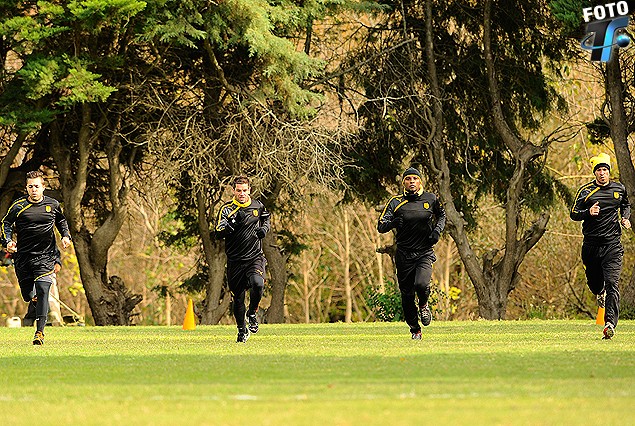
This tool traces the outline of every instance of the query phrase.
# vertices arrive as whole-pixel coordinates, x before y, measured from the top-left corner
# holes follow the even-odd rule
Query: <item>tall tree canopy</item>
[[[3,182],[15,154],[22,146],[35,147],[39,164],[48,156],[59,173],[65,210],[74,239],[82,280],[96,325],[127,324],[139,296],[130,294],[121,280],[108,274],[108,252],[126,217],[131,179],[143,178],[143,172],[158,165],[174,175],[167,181],[176,185],[183,211],[195,215],[207,265],[222,264],[220,243],[211,241],[209,233],[214,206],[229,176],[241,172],[259,175],[275,187],[283,187],[289,180],[284,172],[289,158],[297,165],[310,152],[281,142],[315,140],[301,124],[292,131],[285,122],[310,116],[319,102],[319,95],[301,87],[302,80],[319,72],[322,64],[295,48],[291,38],[336,2],[323,0],[308,2],[250,0],[202,1],[172,1],[100,0],[92,1],[33,2],[1,1],[0,50],[3,61],[0,103],[0,124],[5,132],[8,151],[0,169]],[[208,289],[208,322],[218,321],[228,303],[219,286]],[[272,146],[287,155],[267,162],[258,160]],[[337,152],[320,141],[325,150],[316,150],[325,171],[324,157]],[[255,137],[263,130],[275,136],[262,138],[274,145],[258,146]]]
[[[291,211],[289,202],[303,186],[312,183],[327,187],[336,179],[342,164],[337,131],[324,129],[312,120],[322,99],[319,94],[304,87],[304,82],[322,73],[322,62],[309,56],[306,49],[301,49],[292,41],[303,37],[311,23],[342,3],[328,0],[308,2],[278,2],[233,0],[221,3],[208,13],[196,13],[192,7],[180,3],[179,15],[167,15],[155,24],[153,36],[163,41],[170,41],[169,52],[179,64],[166,70],[170,78],[164,79],[152,98],[152,108],[163,112],[157,121],[147,123],[147,132],[152,154],[166,171],[166,183],[175,188],[176,201],[175,216],[184,225],[176,232],[165,236],[168,242],[193,242],[189,237],[196,236],[195,244],[202,248],[197,271],[184,283],[192,289],[204,291],[206,295],[202,313],[203,323],[216,323],[225,314],[230,298],[224,282],[224,258],[222,242],[212,238],[216,210],[232,177],[243,173],[254,179],[254,196],[263,198],[269,208],[283,214]],[[284,321],[284,291],[287,279],[286,263],[288,252],[284,253],[276,232],[271,232],[264,241],[263,248],[268,258],[273,298],[266,317],[269,322]],[[173,28],[184,22],[201,32],[174,33]],[[275,226],[274,231],[283,231]]]
[[[146,7],[146,2],[131,0],[123,1],[3,2],[4,17],[0,23],[3,57],[7,58],[3,72],[3,91],[0,97],[0,123],[17,135],[15,139],[35,144],[52,158],[62,186],[62,199],[73,237],[83,283],[95,323],[100,325],[129,323],[132,310],[142,297],[129,293],[121,279],[107,274],[108,252],[127,214],[127,197],[130,176],[141,164],[143,153],[139,123],[145,121],[146,111],[140,107],[136,95],[153,69],[147,46],[138,43],[137,35],[144,27],[139,15]]]
[[[350,59],[350,68],[359,65],[347,84],[362,89],[367,100],[357,109],[364,125],[353,153],[362,171],[351,176],[351,184],[368,199],[376,201],[385,196],[385,187],[392,182],[406,164],[418,164],[428,172],[430,184],[440,193],[448,214],[448,230],[455,242],[477,293],[481,317],[504,319],[508,295],[519,281],[518,268],[525,255],[544,233],[550,215],[542,210],[554,201],[558,193],[566,195],[567,191],[544,170],[543,165],[554,136],[539,140],[536,136],[548,112],[565,107],[548,76],[557,74],[557,68],[548,67],[562,58],[560,41],[552,33],[553,20],[544,1],[443,2],[415,1],[382,1],[390,7],[383,21],[369,29],[368,37],[358,54]],[[492,196],[504,209],[505,246],[479,254],[469,239],[468,228],[476,226],[480,206],[485,196]]]
[[[598,118],[585,124],[591,140],[593,144],[607,144],[612,142],[619,172],[619,179],[625,186],[631,202],[635,199],[635,168],[629,143],[629,138],[635,131],[635,111],[633,107],[635,100],[634,68],[635,56],[632,47],[628,49],[613,48],[611,60],[606,63],[598,62],[594,64],[595,78],[604,85],[604,100],[601,105]],[[568,39],[573,46],[577,45],[586,32],[586,23],[583,18],[582,9],[605,3],[588,0],[553,0],[548,3],[560,24],[558,28],[564,39]],[[630,285],[624,287],[623,304],[628,311],[635,312],[635,270],[632,270]],[[573,47],[572,52],[584,57],[580,60],[589,61],[588,51]],[[630,17],[635,11],[635,1],[627,1]]]

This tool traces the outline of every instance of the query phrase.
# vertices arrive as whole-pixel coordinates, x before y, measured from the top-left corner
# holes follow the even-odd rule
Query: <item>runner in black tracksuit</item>
[[[618,284],[621,271],[624,250],[621,244],[621,225],[630,229],[630,205],[625,188],[621,183],[610,181],[610,157],[604,153],[590,159],[597,179],[584,185],[577,192],[576,199],[570,213],[571,220],[583,221],[582,231],[584,236],[581,254],[589,289],[598,297],[598,303],[605,306],[605,325],[603,333],[606,340],[612,338],[619,319],[619,300],[620,296]],[[622,220],[618,217],[618,210]]]
[[[54,267],[58,253],[54,231],[55,226],[62,236],[62,244],[64,248],[69,247],[71,239],[67,222],[62,212],[58,200],[43,195],[44,183],[42,172],[28,172],[27,177],[27,191],[29,195],[17,199],[10,207],[2,221],[0,237],[2,245],[6,247],[8,252],[14,252],[13,259],[22,297],[25,302],[36,303],[37,328],[33,343],[40,346],[43,342],[44,332],[49,306],[48,297],[54,271]],[[17,233],[17,244],[12,238]]]
[[[58,322],[62,326],[62,319],[61,314],[59,311],[59,292],[55,289],[56,285],[56,273],[60,270],[62,265],[61,260],[61,253],[56,244],[55,250],[54,272],[51,276],[51,284],[49,296],[49,308],[48,314],[54,319],[53,323]],[[24,317],[22,323],[23,326],[31,326],[36,323],[37,315],[36,309],[37,303],[31,300],[27,308],[27,312]],[[57,302],[55,299],[57,297]]]
[[[403,309],[406,321],[410,328],[413,339],[421,339],[421,328],[418,321],[418,312],[424,326],[430,325],[431,315],[428,303],[432,270],[432,264],[436,259],[434,254],[433,247],[438,241],[445,226],[446,218],[442,205],[436,196],[431,193],[424,192],[421,186],[421,174],[416,168],[408,168],[403,175],[404,194],[392,197],[386,205],[379,219],[377,228],[380,233],[385,233],[393,229],[397,230],[396,236],[397,250],[395,257],[398,283],[400,289]],[[419,313],[415,301],[415,292],[418,297]]]
[[[249,198],[250,187],[248,177],[237,177],[234,182],[234,199],[224,205],[219,212],[215,230],[218,237],[225,239],[225,249],[227,257],[227,274],[228,284],[233,296],[233,311],[238,329],[237,342],[246,342],[250,333],[257,333],[259,326],[256,314],[264,289],[264,280],[266,261],[262,249],[262,240],[270,228],[270,215],[260,201]],[[250,297],[249,310],[245,306],[245,292],[250,289]],[[248,329],[245,325],[245,312],[249,323]]]

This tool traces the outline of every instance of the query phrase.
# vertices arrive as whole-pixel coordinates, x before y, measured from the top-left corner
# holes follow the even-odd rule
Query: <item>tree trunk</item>
[[[443,139],[444,118],[442,101],[443,97],[437,75],[434,49],[432,0],[426,0],[426,36],[423,42],[425,46],[428,72],[432,94],[432,132],[427,148],[439,181],[439,189],[447,217],[448,231],[454,240],[466,270],[474,286],[478,300],[480,316],[486,319],[505,319],[508,296],[519,280],[518,269],[526,254],[544,234],[550,215],[543,213],[518,241],[521,194],[526,175],[526,164],[544,153],[544,148],[521,141],[507,124],[501,108],[501,101],[491,48],[491,0],[486,3],[484,18],[484,52],[487,69],[488,85],[492,106],[492,114],[497,131],[516,161],[516,166],[508,188],[505,207],[506,221],[504,255],[496,262],[497,249],[486,254],[480,265],[469,241],[462,216],[454,204],[451,188],[451,177],[445,154]]]
[[[165,313],[166,311],[165,324],[168,326],[172,325],[171,324],[171,318],[172,310],[171,297],[169,293],[167,293],[165,297]]]
[[[10,149],[0,162],[0,188],[4,187],[6,181],[9,174],[10,168],[12,164],[16,158],[27,136],[27,133],[22,132],[17,135],[15,140],[12,144]]]
[[[65,127],[54,121],[50,127],[51,153],[57,165],[62,186],[65,214],[73,239],[82,281],[93,317],[95,325],[130,325],[132,309],[141,301],[141,296],[130,293],[120,278],[115,276],[109,278],[107,272],[108,252],[120,230],[127,213],[127,188],[123,173],[125,166],[120,163],[121,148],[117,131],[112,131],[112,136],[106,144],[105,153],[107,158],[110,210],[100,224],[90,224],[85,221],[81,203],[86,190],[91,151],[97,136],[92,133],[91,108],[87,102],[80,107],[81,123],[77,138],[78,144],[76,153],[71,157],[72,150],[64,144],[68,140],[73,140],[73,136],[62,135],[58,129]]]
[[[284,311],[285,301],[285,293],[288,280],[287,263],[289,255],[283,254],[280,248],[276,244],[277,235],[271,230],[267,234],[263,240],[263,251],[267,260],[267,275],[271,290],[271,303],[266,312],[265,319],[267,323],[284,323],[285,319]]]
[[[75,224],[78,220],[70,214],[70,209],[66,213],[66,217],[69,223],[73,240],[74,249],[77,257],[81,280],[89,306],[90,306],[95,325],[110,325],[109,318],[106,309],[102,309],[102,305],[106,299],[102,279],[104,271],[98,270],[90,261],[90,257],[88,254],[90,251],[90,245],[89,236],[85,236],[77,231],[73,232],[77,227]]]
[[[11,205],[20,194],[22,194],[25,187],[25,174],[21,172],[11,172],[0,187],[0,217],[4,217]]]
[[[613,59],[606,64],[606,72],[605,89],[610,115],[604,118],[610,129],[610,133],[613,143],[617,162],[620,174],[620,180],[626,187],[629,199],[632,203],[635,198],[635,167],[632,161],[630,149],[628,145],[629,124],[627,119],[624,105],[625,101],[624,95],[625,91],[619,59],[619,49],[613,51]]]
[[[205,258],[208,266],[208,280],[206,284],[206,297],[203,306],[203,310],[201,314],[201,324],[217,324],[227,311],[231,302],[231,298],[230,293],[225,285],[225,272],[226,256],[224,252],[224,245],[222,241],[213,239],[210,230],[210,219],[207,214],[208,209],[207,206],[206,198],[202,191],[197,191],[196,195],[197,215],[197,221]]]
[[[28,134],[23,132],[17,134],[8,151],[0,162],[0,217],[4,217],[10,206],[16,198],[24,193],[25,183],[25,172],[39,167],[42,161],[44,156],[48,157],[48,149],[36,144],[36,148],[26,153],[21,151]],[[20,163],[19,169],[10,167],[16,162]],[[49,190],[44,194],[51,195]]]
[[[304,314],[304,320],[306,324],[310,323],[310,282],[310,275],[311,271],[307,251],[303,249],[301,257],[301,263],[303,279],[302,298]]]
[[[625,91],[620,61],[619,49],[614,49],[612,59],[606,64],[605,92],[610,113],[608,117],[604,113],[604,119],[609,127],[620,175],[620,181],[625,185],[630,202],[635,204],[635,167],[632,161],[630,149],[628,144],[629,126],[624,105],[625,101]],[[630,284],[622,287],[621,304],[635,309],[635,267],[631,273]]]
[[[448,241],[446,244],[446,249],[444,266],[443,279],[443,288],[445,295],[445,299],[443,303],[444,319],[449,321],[451,312],[450,311],[451,301],[449,297],[450,293],[450,271],[451,267],[452,253],[451,245]]]
[[[231,297],[229,291],[225,287],[225,272],[226,258],[222,241],[212,240],[210,252],[206,252],[206,256],[208,260],[208,280],[206,288],[206,296],[202,313],[201,324],[217,324],[227,312],[231,303]]]
[[[348,212],[344,207],[343,211],[344,219],[344,235],[345,239],[344,244],[343,262],[344,272],[344,281],[346,305],[345,318],[345,322],[348,323],[352,322],[352,308],[353,300],[350,276],[350,230]]]
[[[375,233],[375,249],[376,253],[375,256],[377,264],[378,270],[378,279],[377,283],[378,287],[379,294],[385,294],[385,285],[384,268],[382,254],[376,251],[381,247],[381,238],[379,233]]]

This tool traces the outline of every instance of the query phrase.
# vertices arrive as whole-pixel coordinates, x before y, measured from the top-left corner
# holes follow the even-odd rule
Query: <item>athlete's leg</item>
[[[27,312],[24,317],[23,320],[23,326],[30,326],[34,325],[36,318],[36,308],[37,304],[34,300],[30,300],[28,305]]]
[[[18,280],[22,299],[26,302],[31,302],[36,295],[33,275],[30,270],[25,267],[22,267],[15,263],[15,270],[16,276]]]
[[[233,312],[236,322],[237,327],[240,331],[245,328],[245,315],[246,311],[245,302],[245,297],[246,291],[243,287],[243,289],[236,292],[232,292],[233,298]]]
[[[249,304],[249,310],[247,311],[247,315],[254,315],[257,311],[264,292],[264,281],[263,277],[259,274],[254,274],[249,276],[250,299]]]
[[[605,323],[610,323],[615,327],[617,324],[619,317],[620,291],[619,293],[619,280],[622,268],[623,256],[624,251],[621,244],[617,244],[612,246],[608,246],[603,254],[601,265],[604,272],[604,283],[606,292],[605,303]]]
[[[397,271],[398,284],[401,296],[402,306],[406,323],[408,324],[411,333],[415,333],[421,330],[418,320],[418,312],[415,300],[415,289],[414,285],[415,277],[415,263],[406,259],[403,255],[398,252],[396,253],[395,260]]]
[[[589,246],[583,244],[581,252],[582,261],[584,265],[587,282],[588,287],[594,295],[598,295],[604,291],[604,280],[605,282],[604,272],[602,266],[602,259],[600,255],[600,247]]]
[[[428,302],[430,291],[430,285],[432,273],[432,264],[436,259],[433,253],[430,254],[423,257],[417,262],[414,284],[415,291],[418,297],[419,305],[421,307],[425,306]]]
[[[233,313],[239,330],[245,330],[245,314],[246,310],[245,305],[245,297],[247,278],[245,274],[246,270],[243,264],[236,262],[227,262],[227,273],[228,285],[232,295]]]
[[[47,321],[48,316],[49,304],[49,294],[51,283],[50,276],[39,278],[35,283],[36,293],[38,302],[36,306],[36,310],[37,330],[43,332]]]

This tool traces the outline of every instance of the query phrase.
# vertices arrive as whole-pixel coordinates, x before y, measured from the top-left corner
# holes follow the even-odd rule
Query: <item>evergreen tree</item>
[[[507,298],[519,279],[518,269],[526,254],[544,233],[549,217],[546,209],[559,195],[568,196],[568,190],[551,177],[542,166],[553,138],[538,140],[532,136],[541,126],[545,116],[554,110],[563,109],[565,104],[549,81],[546,67],[562,58],[560,40],[550,31],[553,23],[544,1],[468,2],[384,1],[390,8],[383,21],[369,30],[367,41],[358,54],[350,59],[349,67],[358,66],[348,81],[364,91],[366,99],[357,112],[362,118],[363,127],[352,155],[363,172],[350,175],[350,182],[365,198],[375,202],[386,197],[385,188],[393,183],[405,165],[414,164],[426,169],[432,188],[439,192],[448,215],[448,231],[454,240],[476,291],[481,316],[489,319],[505,317]],[[485,196],[493,196],[505,210],[505,246],[479,254],[469,238],[469,229],[478,225],[480,204]]]
[[[585,124],[592,144],[607,144],[612,141],[619,172],[619,179],[625,185],[630,200],[635,199],[635,167],[632,160],[629,138],[635,131],[635,117],[632,106],[635,98],[634,71],[635,55],[631,49],[614,48],[611,56],[611,60],[605,63],[598,62],[594,68],[597,72],[595,77],[604,84],[604,100],[598,118]],[[606,3],[587,0],[552,0],[549,5],[560,24],[560,33],[573,44],[577,44],[586,34],[582,9]],[[630,285],[624,286],[622,301],[627,316],[635,316],[635,269],[631,274]],[[628,1],[630,16],[635,10],[635,1]],[[581,60],[589,60],[588,52],[577,49],[585,57]]]

